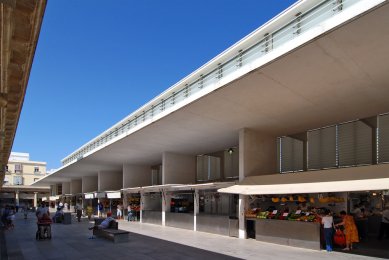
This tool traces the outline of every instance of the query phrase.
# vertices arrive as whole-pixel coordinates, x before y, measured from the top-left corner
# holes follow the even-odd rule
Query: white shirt
[[[389,223],[389,221],[385,219],[389,219],[389,209],[385,209],[382,213],[382,222],[385,223]]]
[[[324,228],[332,228],[333,222],[333,217],[331,216],[324,216],[322,219],[322,223],[324,226]]]
[[[43,215],[44,214],[49,212],[47,207],[40,207],[37,209],[37,213],[36,213],[38,218],[41,218]]]

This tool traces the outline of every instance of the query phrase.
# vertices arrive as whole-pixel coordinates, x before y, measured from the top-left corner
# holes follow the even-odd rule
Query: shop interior
[[[138,221],[140,220],[140,205],[141,197],[140,193],[129,193],[126,195],[127,197],[128,206],[129,204],[131,207],[133,219],[131,220]],[[128,211],[126,208],[125,211],[128,215]]]
[[[221,215],[233,217],[238,217],[238,195],[222,193],[219,193],[215,190],[200,190],[199,193],[199,213],[202,214],[217,215]]]
[[[289,221],[312,222],[321,223],[321,217],[327,209],[333,213],[335,224],[342,221],[339,214],[343,210],[354,217],[354,220],[358,230],[360,242],[355,244],[353,249],[349,253],[379,257],[389,258],[389,239],[378,239],[382,216],[382,212],[387,204],[389,207],[389,195],[388,191],[365,191],[363,192],[343,192],[331,193],[309,194],[267,195],[250,196],[248,202],[249,206],[247,211],[245,212],[247,237],[255,239],[257,234],[255,229],[257,220],[265,219]],[[321,247],[324,248],[324,237],[321,231]],[[334,250],[342,250],[341,246],[334,244]]]
[[[173,213],[192,213],[193,215],[194,209],[194,192],[175,192],[171,194],[170,207],[170,212]]]

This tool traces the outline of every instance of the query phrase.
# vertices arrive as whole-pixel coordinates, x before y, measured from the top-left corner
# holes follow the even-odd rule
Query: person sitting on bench
[[[95,225],[91,227],[89,227],[89,230],[106,229],[109,228],[110,224],[111,221],[115,221],[113,217],[112,219],[112,214],[111,212],[107,212],[107,217],[106,219],[102,221],[100,225]]]

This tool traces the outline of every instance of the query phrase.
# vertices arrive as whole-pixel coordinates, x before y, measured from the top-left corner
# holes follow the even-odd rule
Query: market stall
[[[150,188],[152,187],[148,188],[144,188],[144,191],[142,201],[142,209],[141,207],[142,213],[141,212],[142,217],[142,222],[145,223],[153,224],[162,225],[162,193],[158,187]]]
[[[354,205],[359,206],[359,212],[371,208],[366,216],[361,214],[361,222],[367,220],[368,228],[370,222],[373,227],[371,234],[377,233],[384,208],[388,203],[388,196],[389,182],[387,164],[364,167],[332,169],[315,172],[305,172],[289,174],[278,174],[247,177],[238,184],[227,188],[217,190],[222,193],[239,194],[244,206],[240,208],[247,211],[240,215],[240,230],[246,230],[247,237],[262,241],[313,249],[320,249],[324,243],[320,243],[321,236],[320,227],[320,215],[324,215],[322,210],[327,209],[334,213],[334,222],[342,222],[337,218],[342,210],[354,217],[358,225],[358,215]],[[387,245],[378,245],[376,236],[373,242],[368,242],[360,237],[360,241],[357,246],[363,248],[366,244],[366,250],[360,254],[367,254],[373,247],[375,252],[380,248],[387,250]],[[366,231],[361,231],[359,235]]]
[[[124,205],[123,203],[124,209],[124,213],[125,219],[128,219],[128,214],[129,214],[128,210],[128,206],[130,206],[132,212],[131,217],[132,218],[128,220],[135,221],[141,221],[141,192],[142,188],[140,187],[132,187],[134,188],[130,188],[122,189],[124,200]]]
[[[193,230],[194,228],[194,191],[184,191],[176,190],[175,192],[173,187],[173,191],[166,192],[165,194],[166,206],[167,204],[165,215],[165,225],[168,226],[186,229]]]
[[[193,223],[189,215],[194,215],[194,230],[205,232],[230,236],[237,236],[238,229],[237,208],[237,196],[230,194],[219,194],[216,189],[230,186],[234,184],[233,182],[219,182],[217,183],[208,183],[188,185],[179,185],[175,186],[170,189],[178,195],[179,199],[183,199],[185,205],[189,205],[189,213],[192,209],[192,197],[193,199],[193,213],[186,216],[183,214],[170,213],[175,217],[181,218],[180,222],[185,224],[188,229]],[[180,224],[179,220],[175,220],[174,226],[178,227],[182,227],[183,224]],[[178,213],[180,211],[180,207],[178,205]],[[174,211],[176,211],[177,207],[174,207]]]
[[[261,241],[293,246],[319,250],[321,247],[321,228],[320,223],[322,215],[327,208],[333,212],[339,212],[346,209],[347,205],[347,193],[322,193],[320,194],[297,194],[269,195],[251,196],[249,200],[249,206],[245,213],[247,237],[256,239]]]

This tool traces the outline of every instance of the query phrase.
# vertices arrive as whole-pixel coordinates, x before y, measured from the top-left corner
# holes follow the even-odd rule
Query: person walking
[[[333,251],[333,245],[332,241],[333,237],[333,226],[334,226],[332,213],[331,212],[330,210],[326,210],[325,213],[325,214],[322,218],[321,223],[322,223],[324,227],[324,231],[326,247],[326,251],[329,252]]]
[[[341,211],[340,214],[342,218],[342,222],[339,223],[335,225],[335,227],[342,226],[344,227],[344,231],[346,239],[346,247],[342,250],[349,250],[353,249],[353,243],[359,242],[358,230],[357,229],[353,216],[349,215],[344,211]]]
[[[120,204],[118,204],[117,207],[117,219],[121,219],[122,217],[122,210],[123,206]]]
[[[81,222],[82,208],[81,204],[78,202],[77,201],[76,208],[76,214],[78,222]]]
[[[389,205],[386,205],[384,210],[382,213],[382,218],[380,226],[379,235],[378,239],[380,240],[384,238],[384,234],[386,238],[389,238]]]
[[[130,204],[129,204],[127,208],[128,212],[127,219],[129,223],[130,220],[131,222],[133,218],[132,215],[132,208]]]

